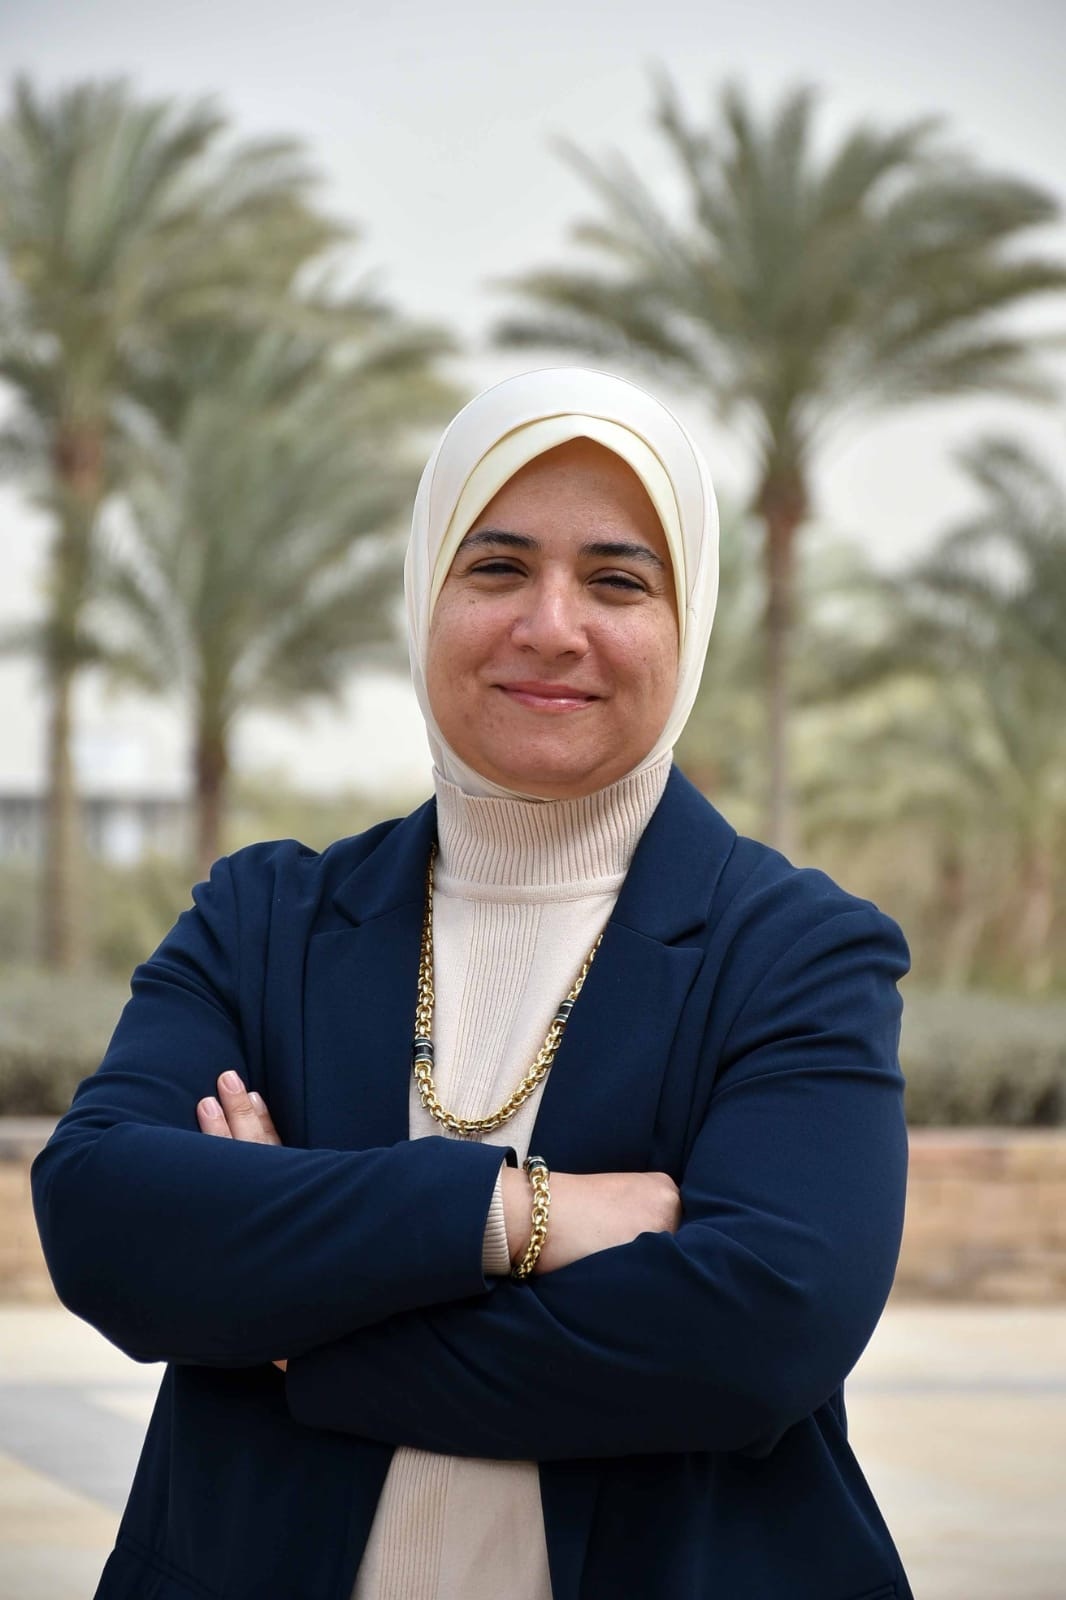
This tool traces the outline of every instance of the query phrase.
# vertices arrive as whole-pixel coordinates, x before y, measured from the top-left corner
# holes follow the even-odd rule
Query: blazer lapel
[[[705,925],[713,890],[736,836],[732,829],[676,770],[641,840],[546,1085],[530,1147],[561,1171],[646,1170],[649,1166],[660,1094],[682,1008],[703,959],[702,944],[680,942]]]
[[[702,957],[696,948],[670,948],[612,920],[566,1029],[564,1040],[545,1087],[531,1141],[531,1151],[544,1156],[550,1167],[575,1173],[647,1169],[655,1115],[676,1022]]]
[[[305,1122],[309,1144],[341,1149],[364,1149],[390,1145],[408,1138],[408,1092],[416,994],[425,871],[435,827],[435,807],[431,801],[396,826],[336,891],[333,902],[345,924],[317,934],[310,942],[305,980]]]

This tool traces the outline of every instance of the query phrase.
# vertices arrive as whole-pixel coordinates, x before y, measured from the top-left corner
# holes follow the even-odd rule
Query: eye
[[[519,560],[511,557],[496,556],[470,566],[464,575],[469,581],[479,582],[493,589],[505,586],[525,576],[525,569]]]
[[[613,590],[619,594],[642,595],[648,592],[645,584],[633,575],[621,572],[614,572],[598,575],[592,580],[597,586]]]

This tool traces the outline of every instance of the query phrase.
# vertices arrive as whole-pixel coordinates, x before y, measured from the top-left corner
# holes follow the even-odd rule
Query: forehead
[[[632,536],[643,537],[669,564],[669,550],[662,524],[646,488],[633,468],[617,454],[592,440],[577,438],[543,453],[524,465],[503,485],[469,526],[472,533],[494,525],[516,532],[586,535],[623,528]]]

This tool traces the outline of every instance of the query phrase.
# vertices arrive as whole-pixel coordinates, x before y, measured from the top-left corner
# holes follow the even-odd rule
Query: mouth
[[[559,714],[583,709],[595,703],[599,697],[580,690],[570,685],[535,682],[502,683],[496,686],[514,702],[536,711]]]

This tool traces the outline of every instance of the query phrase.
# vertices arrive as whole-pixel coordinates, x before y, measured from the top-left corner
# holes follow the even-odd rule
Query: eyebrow
[[[649,547],[640,543],[621,541],[593,541],[580,546],[580,555],[603,559],[616,559],[637,561],[665,572],[665,562]],[[528,535],[490,528],[469,534],[460,542],[459,550],[493,546],[529,551],[540,549],[539,541]]]

